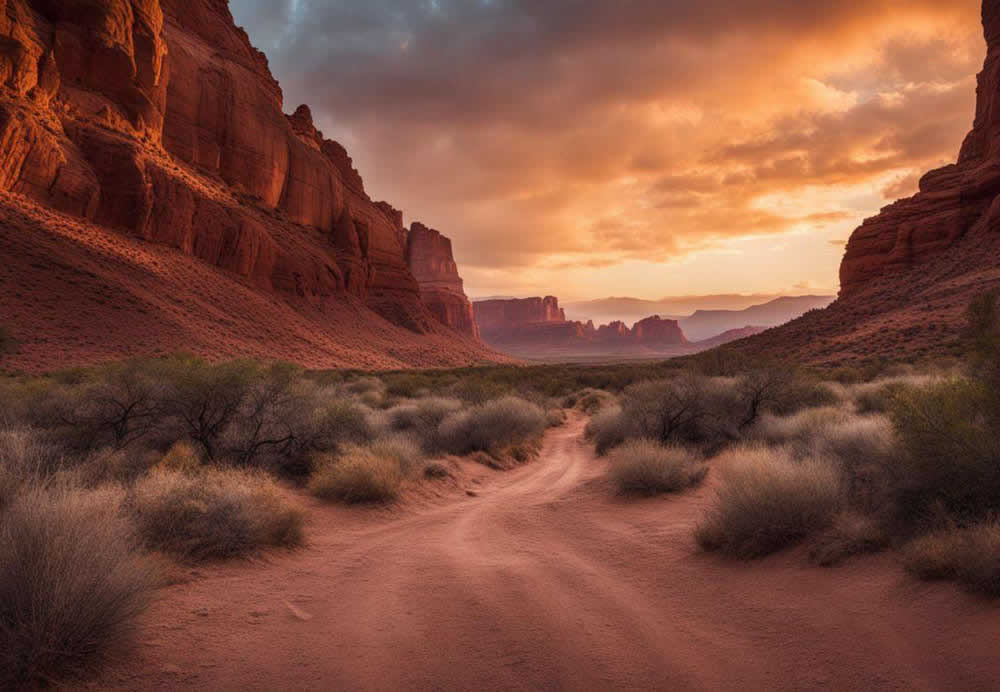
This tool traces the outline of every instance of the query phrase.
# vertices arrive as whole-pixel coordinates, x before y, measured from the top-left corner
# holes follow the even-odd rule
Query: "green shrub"
[[[840,506],[840,480],[832,465],[827,461],[808,459],[797,461],[783,451],[765,448],[744,448],[729,453],[727,460],[719,460],[721,481],[713,504],[696,530],[696,539],[703,549],[742,559],[758,558],[788,547],[830,526]]]
[[[665,447],[656,442],[648,440],[633,440],[615,449],[610,458],[610,476],[621,494],[650,496],[681,491],[700,484],[707,474],[707,467],[693,452],[679,447]]]
[[[134,633],[136,620],[149,601],[158,580],[152,564],[137,551],[131,526],[120,514],[121,493],[108,490],[99,492],[37,487],[26,490],[3,511],[0,520],[0,689],[21,689],[76,681],[94,672],[110,658],[122,656]]]
[[[961,521],[984,519],[1000,507],[1000,438],[996,434],[998,423],[990,406],[991,392],[980,383],[964,380],[953,380],[921,389],[909,389],[897,398],[892,415],[900,442],[900,451],[887,469],[892,472],[898,512],[906,525],[911,526],[940,510]]]
[[[297,547],[303,542],[304,513],[285,499],[274,482],[260,473],[236,470],[205,469],[196,474],[167,471],[155,471],[136,483],[130,499],[130,504],[142,538],[149,548],[169,553],[185,560],[200,561],[248,556],[266,547]]]
[[[398,459],[377,452],[367,448],[353,447],[346,450],[340,457],[324,456],[317,462],[316,469],[309,481],[309,491],[321,499],[355,504],[368,503],[384,503],[395,499],[400,493],[403,477]]]
[[[904,550],[904,564],[907,570],[920,578],[931,580],[939,579],[956,580],[971,591],[994,597],[1000,597],[1000,523],[991,521],[965,528],[953,528],[939,531],[920,537],[908,544]]]
[[[496,452],[517,444],[530,441],[541,436],[547,428],[546,414],[539,406],[515,397],[506,397],[502,399],[490,401],[451,415],[441,423],[438,433],[443,451],[454,454],[462,455],[478,451]]]

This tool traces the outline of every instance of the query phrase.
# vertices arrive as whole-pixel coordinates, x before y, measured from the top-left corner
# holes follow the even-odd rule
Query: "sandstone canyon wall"
[[[285,116],[281,88],[270,73],[266,59],[234,23],[226,0],[0,0],[0,189],[9,208],[29,199],[46,220],[49,210],[79,220],[91,235],[110,231],[176,251],[220,269],[245,284],[303,306],[369,311],[415,335],[455,334],[456,338],[477,338],[471,305],[464,295],[448,239],[422,227],[409,235],[402,227],[402,216],[386,203],[373,204],[346,150],[317,131],[306,105]],[[5,253],[13,246],[13,228],[4,227]],[[467,352],[489,357],[473,344],[466,344]]]

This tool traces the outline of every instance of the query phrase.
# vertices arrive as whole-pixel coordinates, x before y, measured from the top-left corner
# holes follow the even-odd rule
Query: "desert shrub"
[[[575,408],[588,415],[592,416],[609,407],[617,404],[617,398],[612,394],[602,390],[590,389],[586,389],[575,393],[566,398],[565,404],[569,408]]]
[[[265,547],[294,547],[302,544],[304,516],[301,510],[285,499],[273,481],[259,473],[240,470],[203,469],[200,473],[193,474],[170,471],[155,471],[136,483],[130,498],[130,505],[142,537],[148,547],[191,561],[232,558],[247,556]]]
[[[120,515],[121,493],[108,490],[99,492],[35,487],[25,491],[3,512],[0,524],[0,689],[19,689],[74,681],[91,673],[110,658],[121,655],[129,643],[138,616],[145,607],[158,580],[152,564],[137,551],[131,524]]]
[[[834,468],[828,461],[811,459],[795,460],[788,453],[778,450],[758,447],[735,450],[728,454],[728,459],[718,461],[721,479],[714,502],[696,530],[696,539],[703,549],[742,559],[758,558],[788,547],[830,526],[840,506],[840,481]]]
[[[564,409],[558,408],[553,408],[546,410],[546,424],[548,428],[553,428],[560,427],[566,424],[568,417]]]
[[[888,547],[890,541],[883,525],[871,516],[851,511],[845,511],[837,514],[829,528],[818,535],[810,547],[810,558],[813,562],[822,566],[835,566],[855,555],[878,552]]]
[[[852,392],[856,410],[862,414],[879,413],[884,414],[890,412],[896,398],[901,394],[906,386],[899,382],[885,382],[877,381],[860,385],[853,388]]]
[[[395,461],[404,477],[410,477],[416,474],[422,467],[426,456],[421,443],[418,439],[406,434],[396,434],[377,439],[370,444],[368,448],[371,452],[378,456],[391,459]]]
[[[739,438],[741,424],[747,412],[732,381],[683,374],[670,379],[638,383],[628,388],[623,396],[621,421],[625,427],[625,437],[631,439],[653,439],[665,445],[678,444],[696,446],[709,453]]]
[[[831,427],[851,422],[854,418],[850,411],[843,408],[826,407],[826,408],[808,409],[789,416],[782,417],[766,413],[748,433],[748,438],[753,441],[760,442],[768,445],[790,447],[798,457],[808,456],[814,453],[816,441]]]
[[[164,412],[179,421],[184,436],[201,446],[208,461],[214,461],[223,454],[222,439],[230,425],[235,421],[251,390],[261,374],[259,367],[250,362],[240,361],[214,365],[195,359],[175,359],[163,364],[164,376],[170,381],[164,397]]]
[[[940,509],[960,521],[981,519],[996,511],[1000,504],[1000,439],[996,434],[998,423],[989,404],[992,392],[979,383],[966,380],[953,380],[924,388],[907,390],[897,398],[892,415],[900,442],[900,451],[887,470],[892,471],[898,512],[907,525],[917,523]]]
[[[539,406],[515,397],[507,397],[490,401],[453,414],[444,420],[439,427],[438,433],[442,449],[452,454],[466,454],[477,451],[494,452],[541,436],[547,427],[546,413]]]
[[[40,480],[66,469],[70,463],[61,447],[50,442],[44,434],[39,431],[28,428],[8,428],[0,430],[0,467],[5,468],[10,475],[25,480]]]
[[[918,538],[906,546],[903,553],[904,564],[907,570],[920,578],[931,580],[937,579],[956,580],[969,590],[993,597],[1000,597],[1000,524],[994,520],[964,528],[953,528],[937,531]]]
[[[437,431],[442,421],[449,416],[461,410],[464,406],[463,402],[457,399],[438,397],[430,397],[403,403],[386,411],[386,419],[390,430],[410,433],[416,435],[420,440],[426,451],[430,452],[438,449]]]
[[[665,447],[656,442],[648,440],[633,440],[615,449],[610,458],[610,476],[621,494],[650,496],[680,491],[701,483],[707,473],[707,468],[699,457],[687,449],[676,447]]]
[[[177,441],[157,463],[156,467],[161,470],[184,473],[196,473],[200,470],[202,462],[199,452],[189,441]]]
[[[447,465],[440,461],[432,461],[425,465],[423,474],[426,479],[438,480],[450,477],[451,473]]]
[[[356,504],[389,502],[398,496],[403,480],[403,474],[397,459],[387,455],[380,454],[369,448],[353,447],[347,449],[338,457],[324,455],[316,462],[316,469],[309,481],[309,491],[320,499]]]
[[[615,405],[603,410],[591,417],[585,431],[586,437],[594,443],[598,454],[602,456],[606,454],[612,449],[626,441],[629,427],[623,417],[622,410],[619,406]]]

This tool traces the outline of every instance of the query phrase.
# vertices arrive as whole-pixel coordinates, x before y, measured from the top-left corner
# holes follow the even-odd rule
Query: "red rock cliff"
[[[25,195],[43,205],[149,241],[166,245],[241,276],[256,287],[315,304],[350,294],[392,322],[419,333],[434,331],[437,320],[473,335],[471,311],[462,309],[453,279],[431,287],[426,298],[408,265],[399,219],[369,198],[346,150],[316,130],[308,107],[299,107],[291,117],[283,113],[282,93],[264,57],[234,23],[226,0],[0,0],[0,190]]]
[[[850,238],[841,268],[842,296],[849,296],[862,290],[879,277],[890,276],[925,265],[968,236],[983,236],[994,243],[996,231],[1000,230],[1000,82],[1000,0],[985,0],[983,7],[983,21],[989,50],[984,69],[978,78],[978,105],[973,129],[963,144],[958,163],[927,173],[920,182],[920,194],[885,208],[880,215],[866,221]]]
[[[414,223],[406,234],[406,254],[408,265],[419,285],[424,303],[441,321],[465,333],[478,338],[479,332],[475,319],[473,307],[464,292],[463,284],[453,254],[451,240],[440,233],[419,223]]]

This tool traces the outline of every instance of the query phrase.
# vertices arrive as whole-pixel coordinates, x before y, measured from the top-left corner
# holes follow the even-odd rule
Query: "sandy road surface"
[[[1000,688],[1000,609],[964,595],[949,586],[919,584],[908,579],[889,556],[861,560],[835,571],[809,567],[800,551],[745,565],[697,553],[690,535],[712,488],[680,497],[628,503],[615,499],[603,479],[605,466],[582,441],[583,420],[574,419],[566,427],[549,432],[539,461],[511,473],[482,476],[475,497],[455,494],[433,505],[392,511],[350,510],[312,506],[311,546],[292,555],[276,555],[263,562],[202,568],[192,581],[167,588],[145,620],[137,659],[97,683],[101,688],[232,690],[381,690],[830,689],[982,690]]]

